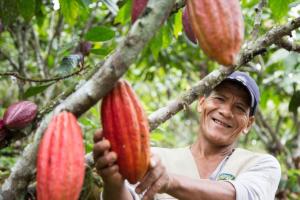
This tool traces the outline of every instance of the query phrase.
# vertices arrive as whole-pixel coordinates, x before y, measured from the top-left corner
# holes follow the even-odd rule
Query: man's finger
[[[161,175],[164,169],[164,167],[160,165],[160,161],[158,160],[156,164],[156,167],[153,168],[152,169],[150,165],[150,169],[143,179],[142,179],[140,183],[136,188],[136,192],[139,193],[140,193],[145,190],[153,184]]]
[[[110,147],[110,142],[107,140],[104,140],[100,141],[94,144],[93,151],[93,156],[95,161],[99,158],[97,157],[103,156],[105,151],[108,151],[109,150],[111,146]]]
[[[94,143],[95,143],[103,139],[103,131],[101,130],[97,130],[94,135]]]
[[[96,161],[96,165],[95,166],[97,170],[100,170],[108,167],[113,165],[116,162],[117,158],[117,154],[114,152],[108,152],[108,153],[102,156]]]
[[[160,191],[162,186],[162,182],[160,180],[160,179],[151,186],[149,188],[143,196],[142,200],[151,200],[155,197],[153,196]]]

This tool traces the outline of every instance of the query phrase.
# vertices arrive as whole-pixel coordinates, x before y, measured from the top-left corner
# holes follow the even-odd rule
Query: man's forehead
[[[243,85],[236,82],[234,81],[226,80],[222,82],[213,89],[213,92],[221,94],[226,92],[227,93],[231,93],[231,94],[242,98],[246,103],[250,105],[251,103],[251,96],[247,89]]]

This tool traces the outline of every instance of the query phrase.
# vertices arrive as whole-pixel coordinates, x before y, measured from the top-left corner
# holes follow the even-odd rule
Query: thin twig
[[[17,64],[12,60],[11,56],[10,56],[5,53],[0,49],[0,54],[3,55],[4,58],[7,59],[7,60],[15,71],[18,71],[19,68]]]
[[[32,26],[31,29],[31,34],[33,38],[30,42],[31,42],[31,45],[35,53],[36,57],[37,64],[39,69],[40,69],[40,71],[42,78],[45,78],[47,73],[46,72],[46,68],[45,63],[41,54],[41,50],[38,36],[36,35],[35,31]]]
[[[41,83],[48,82],[57,81],[69,78],[76,75],[79,75],[80,73],[81,72],[89,67],[90,66],[81,66],[80,69],[70,74],[64,76],[51,78],[47,79],[37,79],[27,78],[20,75],[16,72],[0,72],[0,76],[14,76],[14,77],[23,81],[32,82],[36,82]]]
[[[267,0],[261,0],[257,7],[255,9],[256,15],[255,17],[253,29],[251,34],[252,36],[252,40],[255,41],[257,39],[260,26],[261,26],[261,18],[263,9],[267,2],[265,1]]]

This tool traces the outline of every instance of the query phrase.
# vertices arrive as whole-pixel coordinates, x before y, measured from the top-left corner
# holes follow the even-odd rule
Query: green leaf
[[[45,85],[34,86],[29,88],[25,91],[24,96],[26,98],[30,98],[28,97],[34,96],[46,90],[49,86],[53,84],[55,82],[50,83]]]
[[[132,1],[130,0],[128,0],[121,8],[118,13],[115,19],[115,23],[119,23],[123,25],[124,25],[128,22],[130,21],[131,17],[131,13]]]
[[[173,33],[176,39],[177,38],[178,38],[179,33],[182,32],[182,12],[181,10],[179,11],[175,14],[174,21],[173,29]]]
[[[2,21],[5,25],[7,25],[14,22],[17,18],[19,14],[19,0],[0,0],[0,17]]]
[[[61,11],[62,13],[65,17],[67,22],[72,25],[76,22],[77,16],[78,18],[79,13],[86,12],[87,12],[87,7],[83,6],[86,5],[81,1],[83,0],[59,0]]]
[[[291,112],[295,112],[293,113],[297,112],[297,110],[300,105],[300,91],[296,91],[293,95],[290,101],[289,106],[289,111]]]
[[[92,28],[86,33],[85,38],[86,40],[91,41],[106,41],[111,39],[115,36],[115,32],[109,28],[107,27],[101,26],[99,27],[94,27]]]
[[[154,58],[156,61],[158,58],[158,56],[161,50],[161,48],[163,44],[163,32],[161,28],[155,35],[152,39],[150,43],[150,48]]]
[[[286,16],[289,10],[289,6],[288,8],[289,3],[291,3],[291,0],[269,0],[269,6],[275,19],[278,21],[281,19],[282,19],[282,17]]]
[[[31,19],[35,14],[35,10],[36,0],[23,0],[19,0],[21,10],[20,8],[20,12],[22,16],[23,16],[26,21],[30,21]],[[38,1],[40,0],[37,0]]]
[[[109,54],[111,50],[106,48],[107,49],[102,48],[98,48],[96,49],[91,49],[91,53],[98,55],[104,55],[104,56]]]

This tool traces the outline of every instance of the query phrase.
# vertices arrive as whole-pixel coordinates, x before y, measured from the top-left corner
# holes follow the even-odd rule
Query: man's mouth
[[[227,128],[231,128],[231,126],[215,118],[212,118],[214,122],[218,124]]]

